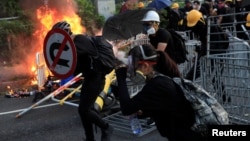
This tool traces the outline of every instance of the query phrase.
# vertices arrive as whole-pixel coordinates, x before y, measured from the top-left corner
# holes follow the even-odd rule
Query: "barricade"
[[[46,72],[48,72],[43,56],[40,52],[37,52],[36,55],[36,61],[37,77],[37,81],[38,89],[40,92],[43,87],[47,79],[46,74]]]
[[[210,54],[210,49],[209,47],[211,42],[210,37],[211,34],[220,34],[218,33],[210,33],[210,28],[217,25],[213,23],[212,24],[211,19],[215,17],[209,17],[208,20],[208,45],[207,55],[200,59],[201,79],[200,84],[216,98],[229,113],[230,123],[237,124],[250,124],[250,62],[250,49],[249,42],[241,39],[236,36],[243,31],[236,31],[235,24],[239,24],[241,25],[246,23],[236,23],[236,21],[228,27],[224,26],[223,29],[227,34],[229,38],[229,47],[225,50],[220,50],[225,52],[224,53],[218,54]],[[221,43],[221,41],[212,41],[216,43]],[[238,14],[243,14],[241,13],[235,13],[235,17]]]
[[[229,114],[231,123],[242,124],[250,124],[250,51],[245,51],[243,52],[236,52],[221,54],[210,55],[210,57],[202,58],[201,62],[201,67],[203,71],[201,71],[203,80],[203,86],[209,91],[214,94],[215,98],[222,104]]]
[[[195,79],[196,67],[197,63],[198,55],[196,51],[195,52],[196,46],[200,46],[201,45],[200,41],[196,40],[187,40],[185,43],[187,51],[188,51],[187,59],[189,60],[179,65],[178,66],[179,69],[183,77],[185,77],[192,67],[195,66],[194,73],[193,82]]]

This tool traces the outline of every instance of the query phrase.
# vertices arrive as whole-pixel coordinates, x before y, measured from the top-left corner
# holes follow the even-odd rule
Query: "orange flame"
[[[36,46],[38,46],[37,51],[38,52],[42,52],[44,39],[46,35],[51,29],[54,24],[60,21],[66,21],[71,25],[71,29],[74,34],[78,34],[85,33],[86,31],[86,30],[81,24],[81,19],[76,13],[74,7],[69,5],[69,7],[65,6],[63,11],[65,12],[63,14],[59,12],[59,9],[51,9],[47,6],[45,5],[43,6],[42,6],[36,10],[36,17],[38,22],[37,25],[35,32],[33,34],[36,40]],[[32,81],[32,84],[36,83]],[[35,72],[32,73],[35,74]]]

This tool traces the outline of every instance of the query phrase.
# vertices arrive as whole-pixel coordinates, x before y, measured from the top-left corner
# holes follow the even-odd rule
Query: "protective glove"
[[[120,80],[125,80],[127,77],[127,69],[126,65],[122,64],[122,65],[117,66],[115,71],[117,79],[118,83],[119,81]]]

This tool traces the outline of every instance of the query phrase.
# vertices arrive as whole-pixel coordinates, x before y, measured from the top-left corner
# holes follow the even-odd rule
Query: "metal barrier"
[[[215,98],[222,104],[229,114],[231,123],[240,124],[250,124],[250,65],[250,51],[246,51],[242,52],[236,52],[221,54],[210,55],[209,57],[205,57],[201,59],[201,73],[203,81],[203,85],[205,89],[214,94]]]
[[[140,121],[142,128],[142,132],[137,135],[134,135],[131,130],[129,119],[128,117],[124,116],[123,116],[121,112],[117,112],[117,113],[111,115],[104,118],[104,120],[111,124],[116,130],[117,131],[121,133],[126,133],[128,135],[133,136],[137,136],[139,137],[149,133],[157,129],[156,128],[154,125],[147,125],[147,120],[145,119],[140,119]]]
[[[36,55],[36,61],[37,75],[37,79],[38,83],[37,81],[38,87],[38,89],[40,92],[43,87],[47,79],[46,74],[47,69],[43,56],[40,52],[37,52]]]
[[[195,50],[196,46],[200,46],[201,45],[200,41],[196,40],[187,40],[185,43],[187,51],[188,51],[187,59],[189,60],[179,65],[178,66],[179,69],[183,77],[185,77],[192,67],[194,66],[195,70],[194,68],[193,82],[195,79],[196,67],[197,63],[198,55],[196,51]]]
[[[210,30],[212,26],[217,26],[216,24],[212,23],[210,18],[215,18],[210,16],[208,19],[208,40],[207,47],[208,45],[207,55],[200,59],[201,85],[215,97],[229,113],[230,123],[237,124],[250,124],[250,47],[248,41],[246,41],[237,37],[237,34],[244,31],[236,31],[236,24],[245,24],[235,21],[229,25],[233,26],[223,26],[224,32],[226,32],[229,36],[229,47],[222,51],[225,53],[215,54],[210,54],[210,43],[222,43],[222,41],[216,40],[210,41],[210,36],[213,34],[221,34],[219,33],[211,33]],[[233,13],[236,15],[241,13]],[[225,14],[221,16],[226,16]]]

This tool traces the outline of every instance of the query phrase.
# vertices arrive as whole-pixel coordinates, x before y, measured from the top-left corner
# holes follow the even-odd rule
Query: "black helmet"
[[[70,24],[65,21],[62,21],[58,22],[55,24],[54,25],[52,28],[53,29],[58,28],[62,29],[67,32],[67,33],[71,35],[72,34]]]

